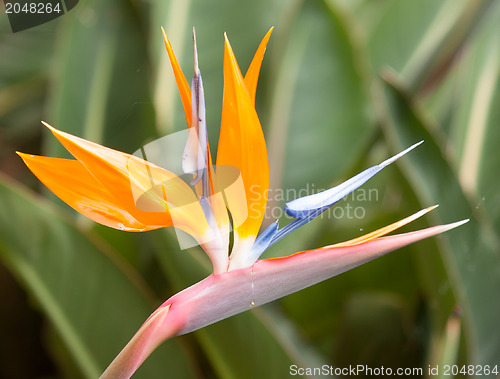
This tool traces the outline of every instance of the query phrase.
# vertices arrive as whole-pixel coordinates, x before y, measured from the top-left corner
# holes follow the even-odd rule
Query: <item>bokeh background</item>
[[[142,366],[135,378],[287,378],[292,364],[304,367],[363,365],[406,368],[453,364],[500,365],[500,148],[500,2],[491,0],[270,0],[236,1],[83,0],[65,16],[29,30],[12,33],[3,8],[0,17],[0,319],[0,378],[97,378],[155,307],[173,294],[206,276],[211,265],[198,247],[180,252],[173,231],[164,230],[135,234],[112,230],[86,220],[49,193],[23,164],[14,151],[62,157],[70,157],[39,121],[43,120],[65,131],[131,154],[150,141],[185,127],[183,112],[159,28],[164,26],[187,77],[192,70],[191,27],[197,28],[200,63],[205,86],[211,148],[216,152],[222,101],[223,32],[227,33],[244,73],[262,37],[272,25],[274,29],[263,64],[256,105],[268,145],[271,173],[271,211],[291,198],[277,196],[279,188],[295,190],[328,188],[422,139],[425,143],[362,187],[376,190],[376,196],[349,198],[340,202],[336,216],[317,219],[273,247],[264,257],[284,255],[341,241],[380,227],[437,203],[440,207],[404,231],[468,218],[472,221],[458,229],[408,247],[281,300],[164,343]],[[362,208],[362,217],[347,216],[346,208]]]

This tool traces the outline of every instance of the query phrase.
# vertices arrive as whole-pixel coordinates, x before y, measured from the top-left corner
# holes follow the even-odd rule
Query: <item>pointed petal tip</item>
[[[170,45],[167,35],[163,27],[161,27],[161,29],[165,45],[168,46]]]
[[[429,207],[428,207],[421,210],[412,215],[400,220],[401,223],[402,221],[402,225],[405,225],[419,218],[433,210],[437,208],[440,205],[434,205]]]
[[[193,41],[193,52],[194,72],[194,76],[198,76],[199,75],[198,58],[197,45],[196,34],[196,30],[194,26],[193,27],[192,33]]]
[[[165,31],[163,27],[162,28],[163,37],[168,56],[174,75],[175,79],[181,98],[182,104],[184,109],[185,115],[187,122],[189,128],[191,124],[191,93],[189,85],[185,77],[175,56],[173,49]]]
[[[231,56],[235,55],[234,54],[230,43],[226,32],[224,32],[225,46],[225,50],[230,53]]]
[[[420,213],[424,214],[429,212],[437,208],[438,206],[439,208],[439,204],[437,204],[432,206],[431,206],[421,210],[421,211],[417,213],[421,214]]]
[[[21,158],[26,165],[28,165],[28,161],[35,156],[32,156],[34,155],[23,153],[18,151],[14,152]]]
[[[224,46],[225,54],[233,55],[232,53],[232,49],[226,32],[224,32]]]
[[[324,191],[306,196],[287,202],[285,206],[285,212],[292,217],[304,219],[310,217],[314,218],[322,212],[321,209],[325,210],[332,205],[353,191],[358,188],[384,168],[424,142],[420,141],[401,152],[389,158],[377,165],[367,169],[344,182],[336,186]]]
[[[255,105],[255,99],[258,81],[261,67],[263,60],[267,47],[273,28],[271,28],[266,34],[259,45],[259,46],[244,77],[244,81],[253,103]]]
[[[169,52],[170,53],[172,49],[171,45],[165,30],[163,27],[161,27],[164,43],[167,50],[167,52]]]
[[[24,153],[19,151],[14,152],[27,164],[27,161],[36,157],[35,155],[31,154]]]
[[[263,39],[264,41],[268,41],[274,29],[274,26],[272,26],[267,32]]]
[[[421,210],[410,216],[412,220],[414,220],[421,217],[422,216],[437,208],[440,205],[435,205],[428,207]],[[409,219],[407,218],[403,219],[405,220]],[[402,219],[401,221],[403,221]]]
[[[444,225],[446,227],[445,231],[451,230],[465,224],[469,222],[471,220],[468,218],[466,219],[452,223]]]
[[[229,71],[233,79],[238,78],[237,80],[243,80],[240,69],[238,64],[233,50],[226,33],[224,33],[225,38],[224,59],[224,68],[226,71],[226,64],[228,64]]]
[[[172,59],[170,55],[172,54],[173,56],[173,50],[170,41],[166,32],[164,28],[162,27],[161,27],[164,43],[166,48],[169,55],[169,59]]]
[[[383,236],[412,222],[419,218],[438,207],[438,204],[430,207],[423,209],[405,218],[379,229],[369,233],[353,239],[343,242],[332,245],[326,246],[323,248],[339,247],[352,246],[357,245],[371,241]],[[440,231],[441,233],[449,229],[445,229]]]
[[[41,121],[42,124],[46,127],[55,135],[60,135],[61,133],[60,131],[52,126],[46,122],[45,121]]]
[[[424,142],[424,140],[420,140],[422,141],[417,142],[401,152],[391,157],[379,164],[379,168],[383,168],[387,166],[395,161],[420,145]]]

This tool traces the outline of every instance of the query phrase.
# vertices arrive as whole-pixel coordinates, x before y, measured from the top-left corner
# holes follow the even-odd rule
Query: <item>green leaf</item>
[[[497,105],[500,100],[500,52],[497,48],[500,44],[500,26],[498,22],[500,15],[500,4],[496,3],[486,18],[483,25],[469,45],[463,59],[457,68],[461,75],[453,98],[454,114],[445,127],[449,128],[453,144],[459,157],[459,178],[465,190],[480,200],[479,206],[485,210],[494,223],[496,231],[500,234],[500,198],[499,193],[500,187],[497,178],[498,162],[500,162],[500,152],[497,145],[500,138],[498,123],[500,119],[500,109]]]
[[[313,187],[307,190],[317,191],[327,188],[349,168],[371,136],[372,128],[370,122],[366,88],[367,78],[355,41],[352,37],[349,21],[340,9],[322,2],[305,2],[291,20],[288,33],[281,46],[283,50],[273,76],[277,78],[272,84],[274,89],[269,120],[270,131],[268,141],[272,181],[271,189],[283,188],[295,190],[304,189],[307,183]],[[296,192],[292,197],[286,196],[286,202],[298,197]]]
[[[500,354],[500,331],[496,315],[500,313],[500,296],[497,289],[500,288],[500,246],[498,236],[494,233],[491,221],[483,211],[475,206],[475,201],[468,198],[464,193],[458,179],[454,163],[449,161],[437,130],[423,114],[421,109],[415,107],[407,95],[401,89],[393,75],[386,74],[385,78],[384,91],[384,103],[379,110],[389,141],[396,151],[418,140],[426,140],[421,148],[413,154],[412,159],[401,162],[406,176],[423,204],[441,204],[434,214],[439,216],[437,222],[450,222],[470,217],[471,221],[459,229],[441,237],[443,258],[459,305],[463,310],[464,324],[468,350],[468,363],[486,364],[495,365]]]
[[[8,19],[5,15],[0,22],[0,33],[2,37],[0,41],[0,55],[5,58],[0,61],[0,87],[2,91],[7,87],[12,85],[39,77],[45,76],[49,70],[54,41],[53,36],[58,22],[54,22],[48,23],[40,27],[37,31],[33,30],[27,30],[20,33],[12,33],[8,24]]]
[[[443,367],[446,365],[451,366],[458,364],[457,360],[460,343],[461,326],[460,317],[457,313],[452,313],[447,322],[446,327],[442,336],[440,336],[439,343],[435,352],[433,352],[431,366],[434,367],[436,366]],[[440,378],[445,378],[444,373],[441,373]]]
[[[11,32],[7,15],[0,19],[0,74],[0,121],[3,146],[0,153],[0,158],[3,162],[12,160],[14,147],[12,149],[9,145],[27,144],[38,138],[41,129],[39,123],[43,110],[46,87],[54,45],[54,37],[58,22],[50,22],[39,27],[35,30],[31,29],[16,33]]]
[[[147,54],[141,31],[137,19],[133,16],[129,3],[115,0],[105,1],[90,0],[80,4],[65,16],[65,22],[59,31],[63,37],[53,63],[53,89],[46,122],[59,129],[89,140],[123,151],[131,153],[136,150],[149,138],[155,136],[152,105],[149,95]],[[68,154],[54,138],[48,138],[45,153],[52,156],[60,156]]]
[[[425,0],[421,1],[390,1],[381,17],[372,29],[364,30],[364,35],[368,42],[368,47],[372,64],[377,73],[386,66],[390,66],[395,70],[400,72],[410,59],[410,58],[418,49],[417,47],[425,38],[426,33],[430,30],[433,24],[438,25],[438,20],[443,21],[442,18],[436,19],[439,12],[449,1],[445,0]],[[454,12],[446,16],[450,18],[456,14],[464,4],[466,0],[459,0]]]
[[[376,292],[371,290],[365,293],[360,292],[352,296],[342,305],[340,322],[342,327],[338,328],[338,342],[336,350],[336,366],[341,367],[348,367],[355,362],[361,362],[369,367],[379,367],[392,368],[394,371],[401,367],[420,367],[420,361],[419,330],[413,326],[412,308],[408,306],[408,296],[403,297],[390,293]]]
[[[385,66],[390,66],[400,73],[414,93],[435,81],[445,72],[450,62],[456,55],[468,37],[480,23],[484,15],[488,10],[493,1],[455,0],[446,0],[440,1],[425,0],[421,1],[394,1],[392,5],[380,20],[378,27],[371,33],[369,46],[373,64],[378,72]]]
[[[0,187],[0,258],[15,275],[54,326],[84,376],[93,379],[98,377],[153,310],[153,300],[136,274],[118,258],[114,252],[101,241],[80,231],[51,207],[3,178]],[[177,342],[173,341],[164,346],[155,357],[147,361],[136,377],[153,378],[163,378],[167,372],[175,377],[191,377],[191,371]]]

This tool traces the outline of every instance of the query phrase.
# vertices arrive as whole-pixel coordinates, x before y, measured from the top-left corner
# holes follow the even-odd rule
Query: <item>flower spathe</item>
[[[129,378],[153,350],[163,341],[176,335],[184,334],[297,291],[348,270],[398,248],[459,226],[468,220],[403,234],[383,236],[436,208],[429,207],[393,224],[352,240],[279,258],[258,259],[264,251],[295,230],[313,219],[393,162],[420,144],[416,144],[376,166],[369,168],[338,186],[320,193],[293,200],[286,204],[285,211],[295,219],[281,229],[275,222],[258,235],[265,212],[269,182],[268,156],[264,136],[254,105],[259,71],[272,28],[261,42],[246,74],[242,74],[228,40],[225,35],[223,105],[220,135],[215,168],[212,164],[206,130],[203,85],[194,41],[194,76],[190,87],[179,65],[169,41],[163,31],[165,43],[185,112],[189,134],[182,162],[184,172],[192,175],[192,183],[187,183],[174,173],[136,156],[116,151],[58,130],[44,123],[76,160],[45,157],[19,153],[29,168],[45,185],[70,206],[96,222],[120,230],[138,232],[173,226],[187,232],[196,240],[211,259],[214,271],[210,276],[168,299],[148,318],[103,374],[101,378]],[[221,166],[237,167],[242,183],[228,199],[218,195],[221,184]],[[234,247],[229,252],[229,232],[233,228]],[[249,196],[251,187],[253,195],[257,192],[261,196]]]

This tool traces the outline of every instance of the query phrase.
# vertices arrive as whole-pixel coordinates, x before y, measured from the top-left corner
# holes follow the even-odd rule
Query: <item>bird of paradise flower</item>
[[[129,378],[156,347],[166,339],[187,333],[295,292],[346,271],[396,249],[462,225],[466,220],[393,236],[383,236],[418,218],[436,207],[432,206],[385,227],[349,241],[297,253],[282,258],[258,259],[264,251],[298,228],[306,224],[367,181],[381,170],[417,146],[420,142],[377,165],[367,169],[342,184],[325,191],[296,199],[287,203],[284,211],[295,219],[281,229],[276,221],[258,235],[266,209],[269,171],[266,143],[255,108],[255,97],[259,72],[271,29],[262,40],[245,76],[242,75],[228,40],[225,35],[223,108],[216,164],[213,168],[206,130],[203,84],[199,68],[194,32],[194,76],[190,87],[179,65],[165,32],[163,36],[181,98],[188,126],[188,137],[182,160],[182,167],[185,173],[193,174],[194,178],[189,184],[173,173],[141,158],[114,150],[63,132],[43,123],[77,160],[63,159],[18,153],[32,172],[50,189],[67,204],[94,221],[113,228],[136,232],[174,226],[192,235],[210,258],[214,269],[211,275],[165,301],[146,321],[104,372],[100,378]],[[235,186],[228,196],[221,167],[233,166],[239,170],[240,186]],[[231,252],[229,239],[232,232],[233,238]]]

